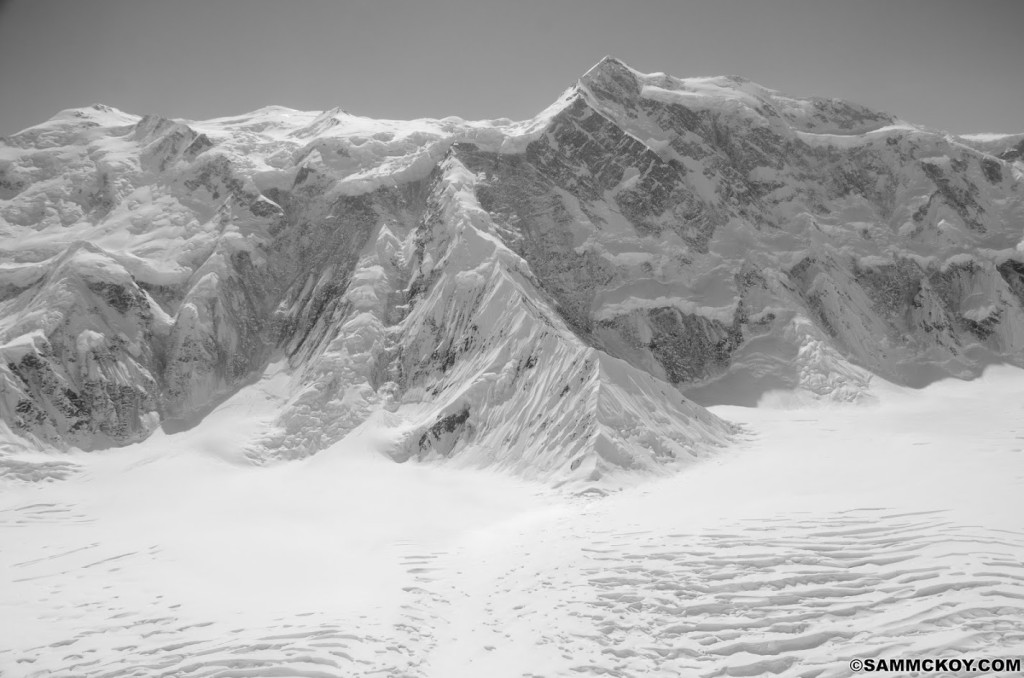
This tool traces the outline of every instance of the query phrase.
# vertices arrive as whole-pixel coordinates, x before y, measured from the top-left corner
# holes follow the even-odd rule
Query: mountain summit
[[[270,107],[240,116],[198,122],[135,116],[103,106],[69,110],[0,143],[0,418],[11,431],[36,444],[93,449],[137,442],[162,425],[168,432],[193,425],[223,399],[264,376],[285,382],[280,405],[260,430],[244,431],[253,460],[308,456],[376,417],[402,433],[391,454],[396,460],[450,458],[559,482],[596,479],[616,469],[662,469],[702,455],[731,436],[732,428],[694,402],[752,404],[778,393],[845,402],[864,398],[873,375],[915,387],[946,376],[971,377],[992,361],[1024,365],[1024,135],[954,137],[840,100],[791,98],[735,76],[685,79],[639,72],[606,57],[541,114],[527,121],[373,120],[334,110],[320,113]]]

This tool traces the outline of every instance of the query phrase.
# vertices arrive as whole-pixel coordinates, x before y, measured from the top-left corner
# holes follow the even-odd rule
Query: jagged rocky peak
[[[633,100],[639,96],[641,89],[640,74],[635,71],[621,61],[611,56],[606,56],[580,78],[579,85],[593,92],[599,96],[624,101]]]
[[[274,106],[238,116],[196,122],[132,115],[101,106],[71,110],[2,141],[0,157],[0,420],[39,445],[93,449],[139,441],[160,425],[170,431],[197,424],[215,405],[264,377],[285,383],[278,410],[257,430],[243,432],[255,461],[304,456],[323,449],[368,422],[383,422],[399,433],[393,458],[498,466],[556,482],[591,481],[625,469],[658,471],[700,456],[727,440],[732,429],[697,404],[770,402],[778,396],[853,401],[868,397],[874,377],[917,386],[947,375],[969,377],[994,360],[1021,364],[1024,345],[1024,163],[1020,135],[948,136],[842,100],[794,98],[734,76],[687,78],[642,73],[609,56],[597,64],[549,108],[528,121],[374,120],[341,111],[305,112]]]

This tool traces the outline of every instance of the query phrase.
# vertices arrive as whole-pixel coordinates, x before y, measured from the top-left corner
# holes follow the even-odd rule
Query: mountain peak
[[[745,77],[737,75],[704,76],[680,78],[662,72],[642,73],[632,68],[616,57],[606,56],[582,76],[577,85],[599,109],[618,119],[615,110],[628,111],[626,118],[634,118],[637,105],[641,108],[655,102],[696,110],[728,111],[746,118],[761,120],[760,124],[781,125],[800,131],[819,133],[860,134],[898,124],[911,128],[891,114],[873,110],[855,103],[841,100],[790,96],[763,86]]]
[[[579,86],[592,92],[599,98],[611,98],[621,101],[639,96],[641,89],[640,79],[642,75],[617,58],[610,56],[606,56],[582,76],[579,81]]]
[[[623,61],[611,55],[606,55],[580,77],[583,79],[598,73],[629,71],[636,72]]]
[[[600,79],[614,78],[635,79],[644,75],[632,68],[621,60],[613,56],[606,56],[585,72],[580,78],[581,83]]]

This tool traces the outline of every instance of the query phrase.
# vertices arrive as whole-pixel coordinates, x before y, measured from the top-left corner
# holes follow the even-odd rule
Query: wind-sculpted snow
[[[185,618],[158,598],[143,610],[82,596],[78,616],[107,618],[102,625],[14,655],[0,649],[0,665],[24,667],[32,675],[91,677],[151,676],[300,676],[309,678],[384,675],[443,677],[477,675],[465,663],[479,663],[495,676],[592,674],[634,676],[696,672],[727,675],[763,674],[845,676],[850,659],[868,657],[1001,657],[1018,649],[1024,638],[1020,553],[1024,546],[1024,535],[960,525],[933,511],[852,510],[822,517],[786,516],[752,518],[702,533],[604,529],[587,524],[587,542],[579,540],[579,523],[599,519],[584,510],[580,516],[546,525],[546,532],[515,534],[503,549],[518,555],[496,569],[479,549],[429,551],[413,543],[392,545],[404,579],[390,625],[385,618],[337,620],[317,609],[271,620],[264,626]],[[69,570],[90,568],[114,578],[123,567],[138,568],[162,557],[158,547],[106,557],[98,545],[51,556]],[[41,505],[22,511],[24,525],[36,516],[68,519],[65,507]],[[482,567],[484,576],[467,573],[469,563]],[[44,569],[39,563],[18,563],[29,571]],[[86,570],[76,577],[87,582],[92,576]],[[477,589],[488,576],[489,590]],[[51,587],[59,595],[65,583]]]
[[[88,470],[58,483],[7,483],[0,499],[0,609],[17,611],[0,615],[0,672],[12,678],[359,676],[460,677],[716,675],[849,676],[853,658],[1017,658],[1024,643],[1024,525],[1019,508],[1024,469],[1021,370],[1001,366],[970,382],[947,380],[917,391],[889,386],[865,407],[713,408],[745,427],[733,449],[689,469],[599,497],[561,491],[484,469],[392,463],[383,453],[395,447],[397,413],[385,412],[321,454],[268,468],[243,464],[244,444],[232,432],[277,410],[272,400],[285,373],[242,389],[197,427],[171,437],[160,431],[141,444],[101,455],[76,453],[66,457]]]
[[[241,116],[196,122],[132,115],[103,106],[71,110],[4,140],[0,152],[0,419],[35,445],[92,449],[137,442],[161,427],[173,433],[194,425],[239,388],[270,377],[286,381],[277,411],[244,435],[252,461],[305,457],[338,441],[371,417],[387,412],[403,434],[390,452],[396,460],[433,459],[502,467],[557,482],[593,480],[619,468],[652,470],[703,455],[732,435],[731,428],[678,394],[709,403],[752,404],[794,390],[799,398],[861,399],[873,375],[917,387],[947,375],[974,376],[990,362],[1020,363],[1024,344],[1024,178],[1019,135],[949,136],[846,101],[791,98],[737,77],[681,79],[637,72],[609,57],[593,68],[546,110],[528,121],[370,120],[343,111],[305,112],[272,106]]]

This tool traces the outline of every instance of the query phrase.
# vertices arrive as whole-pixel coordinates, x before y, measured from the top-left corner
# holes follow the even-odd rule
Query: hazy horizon
[[[613,55],[641,72],[664,72],[681,77],[734,74],[797,97],[821,96],[846,99],[895,114],[908,121],[953,132],[1024,132],[1024,91],[1016,32],[1024,22],[1024,3],[1011,0],[965,3],[937,0],[818,2],[802,0],[687,2],[649,2],[629,7],[606,0],[504,3],[451,0],[411,3],[387,0],[371,3],[312,0],[290,3],[244,0],[205,2],[10,0],[0,5],[0,134],[11,134],[52,117],[60,110],[102,103],[136,114],[154,113],[173,118],[201,119],[239,114],[272,104],[309,111],[339,107],[359,115],[401,119],[455,115],[467,119],[528,118],[543,109],[604,55]]]

